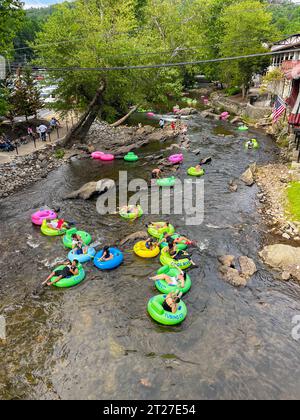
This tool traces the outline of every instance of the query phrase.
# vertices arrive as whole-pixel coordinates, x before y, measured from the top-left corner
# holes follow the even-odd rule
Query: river
[[[237,193],[229,193],[228,184],[231,179],[238,178],[251,162],[263,163],[277,160],[276,148],[270,139],[260,133],[241,134],[233,130],[233,137],[220,137],[217,133],[232,127],[194,117],[189,123],[192,149],[201,148],[201,156],[213,156],[213,162],[207,169],[205,180],[205,222],[199,227],[185,226],[183,217],[171,216],[170,220],[180,232],[199,242],[199,250],[192,255],[200,268],[191,271],[193,287],[185,299],[189,311],[186,321],[180,326],[172,328],[160,326],[151,320],[146,311],[148,299],[157,293],[148,278],[160,266],[158,260],[141,260],[130,252],[125,252],[125,263],[116,271],[107,273],[97,271],[92,265],[87,265],[87,278],[80,286],[67,290],[49,289],[39,297],[32,293],[38,284],[47,277],[51,265],[66,255],[60,239],[43,237],[30,222],[31,211],[44,205],[60,207],[63,214],[94,235],[93,239],[109,244],[137,230],[143,230],[149,215],[130,225],[116,216],[99,216],[95,208],[95,201],[61,201],[65,194],[87,182],[105,177],[117,179],[119,170],[130,169],[130,177],[142,177],[154,167],[149,163],[126,164],[120,161],[106,165],[85,160],[76,160],[60,168],[26,190],[0,202],[1,257],[0,262],[0,314],[5,316],[7,324],[7,342],[1,345],[0,399],[220,399],[295,399],[300,397],[300,377],[297,363],[300,345],[291,336],[293,315],[300,314],[300,286],[294,283],[282,283],[259,261],[258,252],[266,238],[266,230],[256,209],[257,186],[250,188],[240,184]],[[258,272],[244,289],[238,290],[223,282],[218,273],[218,256],[223,254],[246,255],[254,259],[258,267]],[[258,151],[245,152],[241,138],[248,138],[255,135],[262,145]],[[198,160],[191,152],[185,152],[185,161],[178,175],[183,179],[187,169]],[[142,158],[155,153],[160,145],[144,147],[139,153]]]

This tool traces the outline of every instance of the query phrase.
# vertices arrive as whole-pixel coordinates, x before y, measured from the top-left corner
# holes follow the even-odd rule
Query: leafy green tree
[[[13,49],[13,40],[17,31],[21,25],[22,19],[24,15],[22,8],[23,4],[20,0],[1,0],[0,5],[0,54],[5,54],[7,57],[12,55]]]
[[[300,33],[300,6],[290,1],[286,0],[276,5],[269,6],[273,16],[273,22],[280,32],[284,36]]]
[[[224,29],[224,34],[220,42],[220,52],[223,57],[232,56],[248,55],[266,52],[268,48],[265,43],[271,40],[278,36],[278,32],[272,24],[272,13],[267,9],[267,5],[257,0],[246,0],[230,5],[224,10],[220,19]],[[244,98],[248,90],[253,74],[261,71],[267,67],[269,63],[269,58],[249,58],[226,62],[221,67],[221,73],[225,81],[231,86],[237,85],[241,86]],[[249,12],[253,10],[253,13]]]

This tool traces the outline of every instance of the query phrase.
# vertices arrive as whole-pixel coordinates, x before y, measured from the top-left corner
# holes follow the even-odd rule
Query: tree
[[[30,67],[23,70],[19,69],[16,77],[12,79],[8,86],[9,93],[8,98],[9,111],[8,115],[12,122],[15,116],[25,116],[27,121],[29,116],[36,115],[39,109],[41,109],[43,105],[40,99],[40,92],[36,85],[35,81],[32,75]]]
[[[5,54],[7,58],[12,55],[13,51],[13,40],[17,31],[22,23],[22,19],[24,15],[22,8],[23,4],[20,0],[1,0],[0,7],[0,54]]]
[[[98,116],[111,122],[128,112],[128,106],[139,104],[166,103],[170,96],[180,97],[183,88],[184,74],[179,68],[169,69],[110,71],[70,71],[67,67],[107,67],[159,63],[180,60],[187,57],[186,49],[198,38],[196,22],[188,22],[193,16],[193,10],[189,10],[181,0],[150,0],[146,1],[136,0],[124,0],[120,3],[113,0],[91,0],[85,1],[79,0],[73,3],[57,6],[55,12],[46,22],[42,32],[38,34],[35,47],[39,56],[37,63],[43,66],[61,68],[61,70],[51,72],[52,80],[59,84],[57,109],[67,110],[76,108],[85,113],[90,110],[92,116]],[[89,123],[93,122],[93,118],[84,118],[84,133]],[[77,140],[83,141],[82,134],[77,134]],[[40,49],[38,45],[47,45]],[[104,89],[98,90],[104,85]]]
[[[279,5],[274,4],[269,8],[272,12],[273,16],[273,23],[278,29],[281,33],[283,37],[297,33],[300,33],[300,6],[288,0],[284,0],[279,3]]]
[[[224,35],[220,43],[220,51],[223,57],[232,56],[249,55],[269,51],[265,43],[272,40],[278,36],[278,32],[272,24],[272,14],[267,9],[267,5],[255,0],[246,0],[228,6],[224,11],[220,19],[221,23],[224,27]],[[236,85],[241,86],[244,98],[247,94],[253,74],[261,71],[267,67],[269,62],[269,58],[249,58],[247,59],[242,59],[226,62],[221,67],[221,73],[225,81],[232,86]],[[253,10],[253,13],[249,12]]]

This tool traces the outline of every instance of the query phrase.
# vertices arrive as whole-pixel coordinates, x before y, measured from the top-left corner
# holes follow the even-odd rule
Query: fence
[[[65,117],[60,120],[60,124],[53,129],[49,127],[46,133],[46,141],[51,143],[56,141],[63,137],[80,119],[79,113],[72,112]],[[33,135],[26,135],[26,143],[28,143],[28,140],[33,142],[35,149],[38,149],[37,143],[41,140],[41,136],[37,133],[33,133]],[[17,155],[19,155],[19,148],[23,146],[22,141],[15,141],[13,145],[14,145],[15,149]]]

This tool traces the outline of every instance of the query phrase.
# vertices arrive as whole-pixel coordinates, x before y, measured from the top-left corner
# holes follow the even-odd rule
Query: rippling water
[[[206,121],[198,117],[190,121],[190,134],[192,150],[201,147],[201,157],[211,155],[214,161],[207,169],[205,180],[205,221],[198,228],[185,226],[183,218],[169,217],[179,231],[199,242],[199,250],[192,255],[201,268],[191,271],[193,288],[185,298],[189,311],[187,320],[180,326],[173,328],[159,326],[148,317],[146,310],[148,299],[157,293],[147,277],[160,267],[158,260],[141,260],[130,252],[125,252],[125,264],[116,271],[108,273],[99,272],[92,266],[87,266],[87,279],[76,288],[65,290],[49,289],[38,298],[31,293],[48,274],[51,265],[66,255],[60,239],[42,237],[39,232],[30,222],[31,211],[44,205],[60,206],[62,212],[102,243],[111,243],[137,230],[142,230],[149,216],[130,225],[116,216],[99,216],[95,210],[95,201],[62,201],[63,195],[87,182],[105,177],[117,179],[119,170],[130,169],[130,177],[144,177],[154,166],[143,162],[129,165],[121,162],[106,165],[88,160],[76,161],[53,172],[48,178],[13,196],[0,202],[0,228],[1,234],[0,253],[0,312],[7,319],[7,343],[1,346],[0,395],[1,399],[96,399],[128,399],[149,398],[182,399],[203,398],[212,399],[243,399],[300,398],[300,379],[298,361],[300,345],[291,338],[292,317],[300,312],[300,289],[297,284],[278,282],[256,256],[266,235],[255,205],[256,187],[249,188],[241,184],[236,194],[228,192],[228,182],[242,173],[252,161],[264,162],[276,160],[276,150],[270,139],[255,133],[262,146],[259,151],[245,152],[240,134],[235,131],[233,138],[222,138],[216,134],[220,132],[219,123]],[[217,256],[227,254],[252,256],[260,269],[246,289],[238,290],[226,284],[219,278]],[[187,168],[198,160],[191,152],[185,152],[185,162],[178,175],[184,178]],[[141,149],[141,157],[153,154],[160,149],[158,145]],[[242,134],[244,139],[254,134]]]

